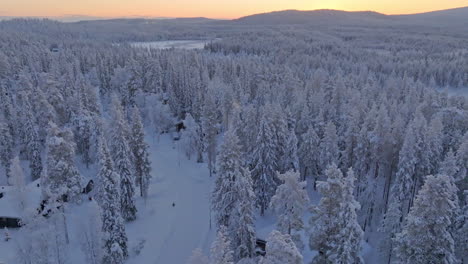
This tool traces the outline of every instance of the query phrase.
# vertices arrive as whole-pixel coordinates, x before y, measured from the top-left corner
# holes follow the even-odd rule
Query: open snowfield
[[[149,263],[168,263],[181,264],[185,263],[195,248],[209,248],[211,241],[209,198],[213,178],[209,178],[208,170],[205,163],[200,164],[186,159],[175,143],[167,136],[162,136],[158,144],[148,137],[147,141],[150,145],[153,178],[151,183],[149,197],[146,203],[142,200],[138,200],[138,219],[126,226],[131,248],[144,240],[143,248],[138,256],[132,256],[127,262],[131,264]]]
[[[165,41],[143,42],[136,42],[130,43],[131,46],[140,48],[153,49],[169,49],[173,48],[180,49],[203,49],[205,45],[209,43],[211,41],[203,40],[173,40],[169,41]]]

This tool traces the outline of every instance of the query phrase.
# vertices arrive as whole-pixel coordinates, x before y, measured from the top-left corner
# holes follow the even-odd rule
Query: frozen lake
[[[213,40],[173,40],[171,41],[164,41],[142,42],[134,42],[130,43],[131,46],[139,48],[144,48],[151,49],[149,48],[158,49],[169,49],[173,48],[182,49],[203,49],[205,45],[206,44],[211,42]]]

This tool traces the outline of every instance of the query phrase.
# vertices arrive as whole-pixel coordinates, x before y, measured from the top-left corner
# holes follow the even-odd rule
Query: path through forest
[[[193,250],[198,247],[205,248],[210,244],[210,225],[209,198],[212,182],[208,174],[206,164],[199,164],[194,161],[188,161],[178,146],[178,142],[173,142],[169,136],[162,136],[159,142],[154,143],[153,138],[146,141],[150,143],[151,151],[152,173],[153,177],[150,188],[149,196],[146,203],[142,200],[138,200],[138,220],[127,225],[127,233],[129,237],[130,246],[134,248],[140,243],[144,246],[139,254],[131,257],[128,262],[132,264],[143,263],[152,263],[156,264],[165,263],[184,264],[190,256]]]

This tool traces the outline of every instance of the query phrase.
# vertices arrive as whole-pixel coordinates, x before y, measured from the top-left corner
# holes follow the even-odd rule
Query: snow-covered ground
[[[182,49],[203,49],[205,45],[209,43],[211,41],[203,40],[176,40],[174,41],[165,41],[143,42],[136,42],[130,43],[131,46],[140,48],[144,48],[151,49],[149,48],[158,49],[169,49],[173,48]]]
[[[168,263],[181,264],[185,263],[195,248],[208,249],[214,232],[210,228],[210,222],[209,197],[213,180],[209,175],[206,163],[202,164],[187,160],[178,147],[168,136],[162,136],[159,143],[154,144],[152,139],[146,140],[151,146],[151,157],[153,178],[151,183],[149,197],[146,203],[142,200],[138,200],[138,219],[126,226],[131,248],[137,246],[141,241],[145,241],[139,255],[130,257],[128,263],[132,264],[149,263]]]

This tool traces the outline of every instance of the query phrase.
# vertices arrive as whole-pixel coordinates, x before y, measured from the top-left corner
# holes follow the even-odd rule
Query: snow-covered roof
[[[14,187],[8,186],[1,186],[0,190],[4,195],[0,200],[0,217],[17,218],[21,218],[25,210],[37,209],[40,204],[41,200],[41,190],[38,186],[39,180],[36,181],[31,183],[25,187],[24,195],[25,205],[25,209],[21,209],[19,205],[19,198],[16,194]]]

